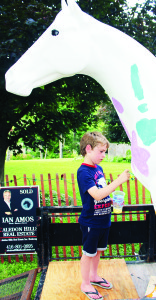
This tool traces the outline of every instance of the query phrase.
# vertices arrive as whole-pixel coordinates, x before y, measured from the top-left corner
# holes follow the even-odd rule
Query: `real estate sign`
[[[0,254],[5,254],[34,253],[37,249],[37,229],[36,225],[37,221],[36,214],[36,207],[38,207],[40,203],[39,198],[39,186],[19,186],[17,187],[0,187]]]

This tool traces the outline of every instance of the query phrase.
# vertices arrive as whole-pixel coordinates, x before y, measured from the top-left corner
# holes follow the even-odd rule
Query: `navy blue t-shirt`
[[[101,188],[106,186],[106,182],[104,176],[102,167],[98,165],[92,166],[86,164],[82,164],[78,170],[77,173],[77,178],[83,207],[82,212],[79,218],[79,223],[82,225],[94,228],[106,228],[110,227],[111,223],[111,201],[110,196],[108,196],[99,201],[97,201],[88,193],[88,189],[89,189],[94,186],[97,186],[97,188]]]

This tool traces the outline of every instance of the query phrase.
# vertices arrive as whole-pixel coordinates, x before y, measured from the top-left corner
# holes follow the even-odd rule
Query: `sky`
[[[145,2],[145,0],[127,0],[127,2],[129,5],[130,6],[135,6],[136,3],[139,3],[140,4]]]

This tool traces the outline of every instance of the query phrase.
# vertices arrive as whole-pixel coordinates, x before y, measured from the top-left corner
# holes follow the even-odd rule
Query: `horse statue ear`
[[[61,0],[61,4],[62,10],[64,10],[68,7],[74,16],[76,13],[78,17],[78,14],[79,16],[82,11],[78,5],[75,0],[67,0],[67,2],[66,4],[66,0]]]
[[[62,10],[66,9],[67,5],[66,1],[65,0],[61,0],[61,6]]]
[[[77,3],[76,4],[76,0],[67,0],[67,3],[70,8],[73,8],[74,11],[80,12],[81,10]]]
[[[80,22],[82,24],[84,20],[84,14],[79,6],[76,2],[75,0],[67,0],[68,8],[69,9],[71,14],[72,14],[75,19],[76,20]]]

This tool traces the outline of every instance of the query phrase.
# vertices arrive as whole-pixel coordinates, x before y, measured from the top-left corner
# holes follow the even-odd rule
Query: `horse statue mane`
[[[64,77],[69,77],[78,74],[82,74],[90,76],[102,85],[109,96],[117,112],[131,143],[132,160],[131,165],[134,174],[151,193],[155,209],[156,209],[156,191],[155,186],[156,177],[155,173],[156,161],[156,118],[155,114],[156,104],[156,87],[155,83],[156,73],[156,58],[144,47],[132,38],[118,30],[95,19],[81,10],[75,0],[62,0],[62,10],[59,12],[54,21],[42,35],[26,52],[6,73],[6,90],[12,93],[23,96],[28,96],[34,88],[42,86]]]

